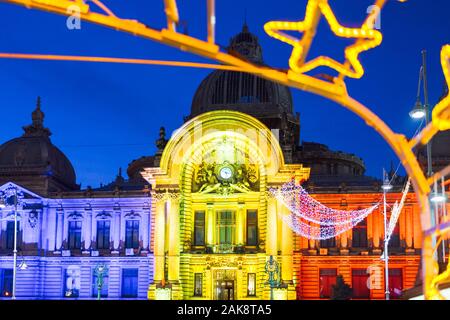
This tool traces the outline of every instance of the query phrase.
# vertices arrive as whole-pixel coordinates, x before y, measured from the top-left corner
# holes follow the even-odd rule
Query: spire
[[[44,127],[44,121],[45,115],[41,109],[41,99],[38,95],[36,104],[36,108],[32,113],[32,124],[27,126],[23,127],[24,131],[25,131],[24,136],[40,136],[49,137],[51,134],[50,130]]]
[[[242,31],[244,33],[249,33],[249,29],[247,23],[247,9],[245,9],[244,12],[244,21]]]
[[[168,141],[167,142],[165,128],[163,127],[160,128],[159,138],[156,142],[156,145],[158,149],[158,152],[162,154],[163,151]]]

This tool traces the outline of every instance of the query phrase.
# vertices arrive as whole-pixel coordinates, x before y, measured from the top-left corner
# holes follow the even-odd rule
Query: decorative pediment
[[[107,212],[103,210],[103,211],[97,214],[96,217],[97,220],[107,220],[112,218],[112,214],[109,212]]]
[[[13,210],[17,206],[18,210],[22,210],[27,200],[34,200],[32,199],[40,200],[44,198],[12,182],[8,182],[0,187],[0,200],[2,205],[8,210]]]
[[[137,220],[141,218],[141,215],[138,213],[137,213],[133,210],[125,214],[125,218],[131,220]]]
[[[77,211],[73,212],[68,215],[68,219],[71,220],[82,220],[83,218],[83,214],[79,212],[75,212]]]
[[[192,181],[192,192],[196,192],[204,194],[213,193],[224,195],[235,193],[244,193],[252,191],[259,191],[260,183],[260,172],[257,164],[250,160],[250,156],[235,144],[233,140],[224,135],[219,141],[210,142],[204,148],[207,152],[201,156],[201,162],[194,166],[194,175]]]

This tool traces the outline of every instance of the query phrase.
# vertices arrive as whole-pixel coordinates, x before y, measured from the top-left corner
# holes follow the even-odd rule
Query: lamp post
[[[385,275],[385,299],[390,301],[389,278],[389,260],[388,247],[389,237],[388,233],[387,214],[386,193],[393,188],[392,187],[384,169],[383,170],[383,183],[382,187],[383,193],[383,200],[384,222],[384,251]]]
[[[101,300],[101,293],[104,283],[104,278],[107,273],[108,273],[108,269],[106,265],[104,264],[97,264],[97,265],[94,270],[94,274],[96,275],[97,279],[96,278],[97,293],[97,300]]]
[[[412,110],[409,114],[413,119],[421,119],[425,118],[426,125],[428,125],[430,121],[430,109],[428,95],[427,67],[426,58],[427,51],[422,49],[422,65],[420,69],[416,102]],[[432,174],[432,160],[431,155],[432,153],[431,148],[431,144],[429,141],[426,146],[427,150],[427,175],[429,178]],[[421,86],[423,83],[423,90],[424,104],[422,104],[421,99]]]
[[[265,266],[265,270],[268,275],[268,279],[267,284],[269,284],[270,288],[270,300],[274,300],[273,289],[279,287],[280,283],[281,283],[280,278],[280,271],[278,262],[276,261],[272,255],[271,255]]]
[[[421,119],[425,118],[426,125],[430,124],[430,109],[428,97],[427,65],[426,56],[426,50],[422,50],[422,65],[420,70],[416,103],[409,115],[414,119]],[[431,227],[434,227],[439,221],[438,212],[439,214],[438,205],[440,203],[445,202],[445,189],[443,189],[443,196],[439,194],[435,183],[434,191],[429,199],[435,204],[434,211],[431,207]],[[427,177],[431,177],[433,173],[432,164],[432,146],[430,141],[426,144],[427,162]],[[442,247],[438,247],[436,251],[438,264],[440,269],[444,269],[445,255],[445,250],[442,250]],[[424,103],[422,106],[421,97],[421,85],[423,79],[423,91]],[[433,245],[436,246],[436,238],[433,236]]]
[[[17,226],[18,218],[17,214],[18,208],[18,197],[23,198],[23,194],[19,193],[16,186],[9,186],[5,191],[1,191],[0,194],[2,200],[0,203],[0,208],[4,208],[7,206],[13,205],[14,209],[14,233],[13,256],[13,282],[12,295],[11,297],[14,301],[16,298],[16,290],[17,270],[18,266],[17,265]],[[26,264],[23,264],[25,267],[26,269]],[[20,267],[23,268],[23,266]]]

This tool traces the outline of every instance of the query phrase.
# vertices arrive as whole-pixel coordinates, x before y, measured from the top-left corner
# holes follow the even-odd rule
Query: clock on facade
[[[229,180],[233,175],[233,171],[230,167],[226,166],[227,167],[222,167],[219,171],[219,175],[221,179],[225,180]]]

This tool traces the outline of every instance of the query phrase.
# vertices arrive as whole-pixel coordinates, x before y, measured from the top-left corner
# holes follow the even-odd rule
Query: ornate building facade
[[[96,294],[94,268],[100,263],[109,266],[108,281],[102,294],[108,298],[169,299],[269,299],[268,271],[277,263],[276,273],[279,281],[274,293],[276,299],[329,299],[338,275],[342,275],[346,283],[352,287],[354,299],[384,299],[384,263],[381,259],[384,235],[383,212],[379,207],[356,227],[329,240],[311,240],[297,235],[281,218],[290,211],[270,194],[270,188],[278,188],[292,179],[301,184],[319,202],[333,209],[352,210],[370,207],[381,200],[381,181],[365,175],[365,163],[354,154],[330,150],[326,145],[300,140],[301,117],[295,113],[289,88],[245,73],[217,70],[204,79],[194,96],[190,114],[184,118],[185,122],[168,141],[163,127],[156,143],[158,150],[154,156],[145,156],[129,164],[127,181],[120,172],[115,182],[97,189],[81,190],[76,183],[74,170],[68,159],[50,141],[50,131],[44,127],[40,102],[33,114],[33,124],[24,128],[25,134],[0,146],[0,191],[18,187],[24,195],[19,219],[20,257],[28,266],[27,270],[18,270],[17,295],[24,298],[91,298]],[[404,290],[414,286],[420,263],[421,233],[417,201],[412,191],[407,198],[390,243],[390,290],[392,298],[399,298]],[[13,209],[10,205],[1,210],[0,257],[0,295],[10,294],[12,261],[11,252],[11,222]],[[245,24],[241,33],[232,38],[228,51],[264,65],[261,46]],[[392,176],[395,188],[386,197],[390,205],[400,200],[404,178]],[[439,161],[449,158],[445,134],[434,145]]]
[[[38,99],[37,109],[33,112],[33,124],[24,128],[25,132],[23,136],[5,143],[0,148],[0,176],[3,205],[0,212],[0,298],[8,299],[12,296],[13,278],[14,212],[17,212],[18,248],[16,297],[20,299],[50,299],[75,298],[88,299],[97,297],[96,277],[94,271],[97,265],[106,265],[109,269],[101,295],[105,298],[119,299],[123,298],[146,299],[148,286],[153,276],[153,257],[150,251],[150,231],[151,202],[150,191],[140,187],[120,188],[116,186],[124,180],[119,176],[112,185],[96,190],[91,189],[79,190],[79,186],[75,184],[75,174],[71,164],[64,154],[51,143],[49,130],[44,127],[44,116]],[[7,201],[17,192],[17,209],[13,201]]]

